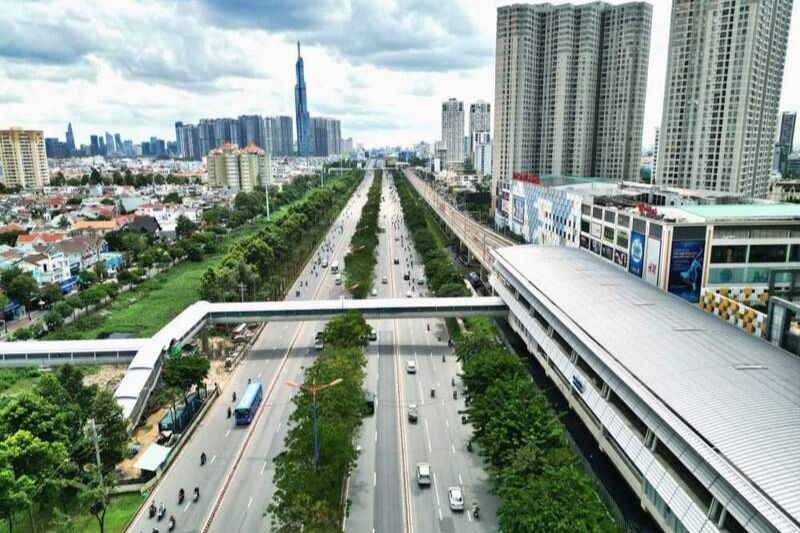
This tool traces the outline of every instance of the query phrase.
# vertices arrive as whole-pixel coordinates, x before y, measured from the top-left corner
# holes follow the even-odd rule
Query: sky
[[[496,7],[513,2],[491,0],[0,0],[0,128],[13,126],[44,130],[46,136],[64,138],[67,122],[72,122],[77,144],[88,143],[89,134],[108,131],[138,142],[155,136],[174,141],[174,121],[193,123],[201,118],[234,117],[241,114],[294,115],[296,40],[302,41],[310,115],[336,117],[342,121],[342,134],[369,147],[431,142],[440,138],[441,102],[452,96],[468,104],[480,99],[493,102]],[[643,145],[652,144],[653,130],[660,123],[666,67],[671,1],[653,0],[653,23]],[[800,110],[800,3],[795,1],[787,55],[781,110]]]

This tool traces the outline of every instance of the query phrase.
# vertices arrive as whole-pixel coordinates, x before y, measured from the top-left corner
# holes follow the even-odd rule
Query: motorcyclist
[[[194,501],[197,501],[199,498],[200,493],[199,489],[200,488],[196,486],[194,489]]]
[[[206,462],[206,456],[205,452],[202,452],[200,458],[201,466],[205,464]]]
[[[185,497],[185,492],[183,488],[181,487],[179,490],[178,497],[179,503],[182,503]]]
[[[435,396],[435,389],[433,388],[431,388],[430,393],[431,398],[434,398]]]
[[[479,502],[475,501],[472,506],[473,510],[473,514],[474,518],[478,519],[479,517],[479,512],[480,508],[478,503]]]
[[[227,411],[227,418],[230,418],[232,413],[231,414],[231,410],[230,406],[228,406]]]
[[[157,510],[156,506],[154,501],[151,501],[151,503],[149,507],[149,515],[151,518],[156,514]]]

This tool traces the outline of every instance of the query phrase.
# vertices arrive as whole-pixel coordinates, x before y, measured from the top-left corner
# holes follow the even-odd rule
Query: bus
[[[259,406],[262,400],[262,385],[259,383],[250,383],[245,390],[240,400],[235,409],[235,417],[237,425],[245,425],[250,423],[254,417]]]
[[[339,265],[338,261],[333,261],[331,264],[331,271],[335,274],[339,272]]]

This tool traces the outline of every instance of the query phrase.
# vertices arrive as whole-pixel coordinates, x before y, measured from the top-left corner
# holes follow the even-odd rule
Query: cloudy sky
[[[201,118],[256,113],[264,115],[293,114],[294,65],[297,39],[302,41],[311,114],[341,118],[343,134],[372,147],[440,138],[440,102],[452,96],[468,102],[483,99],[492,102],[496,7],[511,1],[489,0],[0,0],[0,127],[15,126],[44,129],[47,136],[63,137],[67,121],[72,121],[77,143],[88,143],[89,133],[118,132],[136,142],[154,135],[173,140],[175,121],[193,122]],[[644,142],[652,143],[652,129],[660,123],[669,30],[670,0],[652,0],[654,11]],[[795,2],[781,109],[800,109],[800,2]]]

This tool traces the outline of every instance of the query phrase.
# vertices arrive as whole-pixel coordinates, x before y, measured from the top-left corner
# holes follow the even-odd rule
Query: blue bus
[[[259,383],[251,383],[246,388],[240,400],[235,409],[235,417],[237,425],[245,425],[250,423],[255,415],[262,400],[262,385]]]

